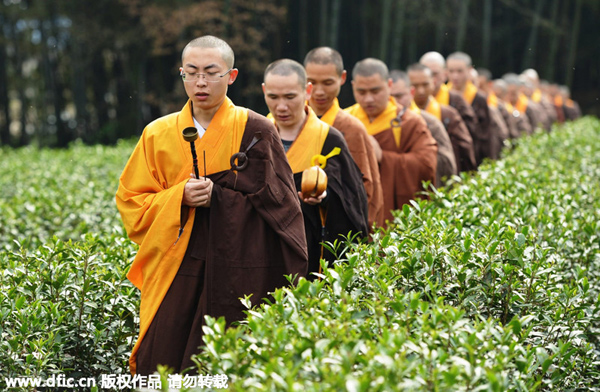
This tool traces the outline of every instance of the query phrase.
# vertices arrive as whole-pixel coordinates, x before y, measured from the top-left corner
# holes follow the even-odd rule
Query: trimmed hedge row
[[[449,190],[434,190],[431,201],[416,202],[395,214],[395,227],[389,232],[378,233],[373,244],[350,246],[341,262],[324,272],[322,282],[301,281],[296,287],[276,291],[274,303],[249,310],[247,319],[238,327],[223,331],[223,320],[210,320],[205,328],[207,345],[197,359],[201,371],[210,374],[224,373],[230,377],[232,390],[348,390],[352,391],[427,390],[490,390],[494,391],[571,390],[600,390],[600,356],[598,336],[600,329],[600,153],[600,122],[588,118],[521,141],[514,152],[501,161],[484,166],[476,176],[459,179]]]
[[[330,244],[343,254],[341,262],[323,272],[323,281],[300,281],[296,286],[275,291],[273,303],[249,310],[247,321],[225,331],[223,320],[207,319],[206,346],[197,359],[202,374],[227,374],[231,390],[348,390],[352,391],[425,390],[521,390],[600,390],[600,296],[600,120],[587,118],[555,128],[551,134],[538,134],[518,141],[518,145],[504,160],[484,165],[475,177],[454,178],[454,186],[432,192],[430,201],[420,201],[396,213],[394,229],[376,234],[372,244]],[[135,320],[140,295],[124,277],[137,248],[127,240],[114,204],[117,179],[134,145],[128,141],[116,147],[86,147],[78,143],[67,150],[1,149],[0,208],[0,373],[6,376],[48,376],[61,373],[73,378],[127,372],[126,362],[137,331]]]

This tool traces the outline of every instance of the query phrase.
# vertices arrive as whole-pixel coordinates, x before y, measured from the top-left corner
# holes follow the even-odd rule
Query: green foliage
[[[131,141],[112,148],[77,144],[66,150],[37,150],[31,147],[16,150],[2,149],[0,163],[0,212],[0,373],[6,377],[48,377],[54,373],[76,378],[128,372],[128,359],[137,331],[139,292],[126,279],[126,272],[138,248],[126,238],[114,201],[119,176],[133,147]]]
[[[345,260],[323,272],[323,280],[311,283],[302,279],[295,287],[277,290],[274,302],[248,311],[248,319],[238,327],[224,331],[224,320],[207,319],[206,346],[197,359],[200,371],[211,374],[225,373],[230,377],[232,390],[343,390],[362,391],[415,390],[458,391],[462,390],[521,391],[544,390],[600,390],[600,355],[598,337],[600,329],[600,154],[600,122],[586,119],[554,129],[554,133],[537,135],[520,141],[515,151],[503,160],[483,166],[477,176],[458,178],[451,190],[433,190],[432,201],[415,202],[396,213],[393,230],[377,233],[372,244],[351,246]]]
[[[347,248],[343,260],[324,270],[321,282],[301,279],[296,285],[275,291],[273,302],[248,310],[248,317],[239,326],[225,330],[223,320],[207,319],[204,350],[196,357],[201,374],[227,374],[231,390],[470,391],[600,390],[600,180],[600,121],[588,118],[519,140],[514,150],[503,160],[484,165],[476,175],[458,178],[450,189],[432,190],[431,201],[419,201],[396,212],[393,228],[376,233],[371,244],[335,244]],[[81,377],[127,372],[127,359],[137,333],[136,319],[140,293],[124,277],[137,249],[126,237],[113,200],[118,178],[134,144],[128,142],[112,147],[87,147],[77,143],[66,150],[0,149],[0,272],[0,373],[4,376],[49,376],[53,374]]]

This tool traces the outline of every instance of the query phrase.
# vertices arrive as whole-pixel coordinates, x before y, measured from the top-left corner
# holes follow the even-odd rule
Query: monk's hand
[[[191,175],[192,178],[185,184],[182,204],[192,207],[210,207],[211,201],[211,197],[213,186],[213,182],[209,179],[205,179],[202,177],[198,180]]]
[[[325,190],[322,194],[317,197],[313,197],[303,198],[301,192],[298,192],[299,198],[305,203],[311,205],[316,205],[321,203],[327,196],[327,191]]]
[[[371,135],[369,135],[369,139],[373,148],[376,158],[378,162],[381,162],[382,158],[382,150],[379,144],[375,138]]]

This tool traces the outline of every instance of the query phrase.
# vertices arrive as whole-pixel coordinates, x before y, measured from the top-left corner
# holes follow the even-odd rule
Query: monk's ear
[[[237,68],[234,68],[230,71],[229,76],[228,85],[232,85],[233,83],[236,79],[238,75],[238,71],[239,72]]]
[[[265,83],[262,83],[261,85],[263,93],[264,94],[266,94]]]
[[[340,78],[341,80],[341,81],[340,85],[344,85],[347,79],[347,72],[348,71],[344,70],[343,71]]]
[[[413,96],[414,98],[415,92],[416,90],[414,86],[410,86],[410,90],[409,88],[411,96]]]
[[[308,82],[306,86],[306,100],[309,100],[312,92],[313,86],[311,82]]]
[[[388,84],[387,82],[389,88],[392,88],[393,84],[393,81],[390,77],[388,80]]]

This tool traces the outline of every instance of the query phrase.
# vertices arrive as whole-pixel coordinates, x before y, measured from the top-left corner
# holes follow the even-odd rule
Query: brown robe
[[[541,128],[545,130],[549,130],[551,126],[546,111],[542,105],[530,99],[528,106],[528,111],[530,108],[533,113],[531,118],[535,118],[536,127],[533,127],[534,130],[537,127]]]
[[[383,194],[378,164],[375,154],[365,127],[358,119],[340,109],[336,114],[335,121],[331,125],[342,133],[345,139],[352,157],[362,173],[363,184],[367,193],[368,203],[368,222],[370,228],[374,223],[378,226],[383,225]]]
[[[326,137],[320,154],[325,156],[337,147],[341,149],[340,153],[328,159],[324,170],[328,178],[326,199],[319,205],[312,205],[302,202],[301,206],[303,215],[308,251],[308,278],[314,280],[315,276],[311,273],[319,271],[321,254],[321,242],[328,242],[343,241],[345,236],[350,233],[359,235],[357,239],[367,236],[369,232],[367,198],[363,183],[361,174],[349,151],[343,136],[335,128],[331,127]],[[324,248],[323,257],[330,265],[337,259],[336,255]],[[319,208],[324,206],[327,211],[325,229],[325,233],[322,232],[322,223]],[[294,173],[294,180],[297,191],[301,191],[302,172]]]
[[[424,191],[422,181],[434,182],[437,163],[437,144],[427,127],[425,121],[413,112],[406,110],[401,118],[401,125],[402,129],[400,146],[397,146],[392,128],[376,134],[375,138],[383,150],[383,155],[380,164],[380,172],[384,197],[384,219],[393,222],[393,216],[392,211],[400,209],[418,196],[418,192]]]
[[[520,135],[519,131],[517,127],[517,121],[515,117],[510,113],[503,102],[499,100],[497,108],[502,116],[508,129],[508,135],[510,139],[517,139]]]
[[[496,160],[500,158],[500,155],[504,145],[504,141],[509,138],[509,132],[508,127],[503,117],[498,108],[489,105],[490,121],[490,154],[489,158]]]
[[[303,219],[291,171],[278,135],[273,123],[250,110],[239,150],[247,154],[248,165],[243,169],[221,171],[208,176],[214,183],[210,208],[196,208],[192,232],[184,258],[137,352],[137,374],[148,375],[155,371],[158,364],[165,364],[179,372],[195,366],[190,358],[202,344],[204,316],[224,317],[228,325],[244,318],[244,307],[239,299],[248,295],[252,304],[259,304],[273,289],[290,284],[283,275],[305,276],[307,271],[307,253]],[[251,147],[253,140],[258,141]]]
[[[548,96],[543,96],[540,103],[546,115],[547,121],[545,128],[547,131],[551,131],[552,125],[558,121],[558,115],[555,108],[553,104],[547,97]]]
[[[458,173],[465,171],[473,171],[477,169],[476,161],[475,159],[473,141],[471,135],[465,123],[456,109],[447,105],[441,105],[441,120],[447,131],[451,141],[454,152]]]
[[[477,92],[471,105],[476,115],[478,127],[476,135],[472,135],[474,143],[476,160],[478,165],[480,165],[484,158],[491,156],[491,145],[492,133],[490,122],[490,115],[486,97],[481,92]]]
[[[454,175],[458,174],[456,161],[452,144],[448,133],[441,122],[433,115],[423,110],[420,110],[420,114],[424,119],[431,134],[436,141],[438,146],[436,176],[434,184],[436,188],[442,187],[447,179],[449,179]]]
[[[467,102],[461,94],[455,91],[451,90],[449,92],[449,105],[458,111],[466,126],[469,131],[474,144],[475,139],[474,138],[478,131],[478,120],[474,110]]]

